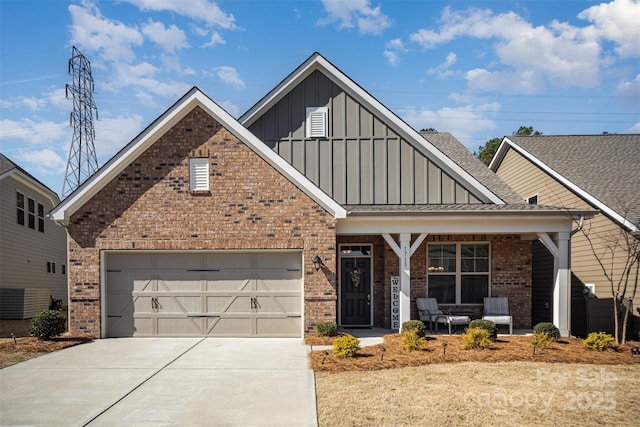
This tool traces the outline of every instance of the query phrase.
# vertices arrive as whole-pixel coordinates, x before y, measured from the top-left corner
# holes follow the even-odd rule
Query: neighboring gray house
[[[63,228],[48,219],[48,213],[60,202],[57,194],[2,154],[0,154],[0,242],[0,318],[29,318],[43,309],[48,308],[52,297],[66,305],[67,299],[66,250],[66,234]]]

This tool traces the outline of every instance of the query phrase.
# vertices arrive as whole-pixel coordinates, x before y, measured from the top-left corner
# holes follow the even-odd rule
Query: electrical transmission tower
[[[68,99],[71,93],[73,100],[73,108],[70,118],[70,124],[73,128],[73,134],[67,164],[62,194],[63,198],[67,196],[78,187],[98,169],[97,159],[94,146],[95,132],[93,124],[93,115],[98,118],[97,108],[93,100],[94,82],[92,77],[90,63],[74,45],[72,51],[72,56],[69,61],[68,71],[72,76],[72,83],[66,85],[66,95]]]

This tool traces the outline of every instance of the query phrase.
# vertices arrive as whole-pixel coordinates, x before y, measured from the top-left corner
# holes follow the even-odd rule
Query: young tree
[[[580,229],[589,245],[590,249],[608,282],[614,303],[614,328],[616,344],[626,344],[627,327],[629,316],[633,309],[633,302],[638,292],[640,273],[640,234],[634,234],[619,226],[617,233],[599,233],[584,227]]]

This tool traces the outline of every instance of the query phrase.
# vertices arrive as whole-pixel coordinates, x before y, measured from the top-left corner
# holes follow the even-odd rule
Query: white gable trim
[[[587,192],[550,167],[545,163],[511,140],[507,137],[504,137],[489,166],[492,171],[496,172],[505,156],[509,148],[511,148],[559,182],[571,191],[612,219],[633,232],[639,231],[638,227],[604,203]]]
[[[116,177],[128,165],[137,158],[178,122],[198,105],[272,166],[336,218],[346,218],[346,210],[332,199],[292,166],[269,148],[228,113],[198,89],[194,87],[184,96],[119,152],[66,199],[52,211],[52,218],[57,221],[67,222],[74,213],[101,189]]]
[[[400,118],[322,56],[316,52],[249,110],[240,117],[239,121],[247,128],[257,119],[286,95],[292,89],[316,70],[320,71],[378,116],[387,120],[388,124],[415,147],[446,169],[460,182],[475,190],[486,199],[482,201],[498,204],[506,203],[482,184],[475,178],[439,150],[430,144],[416,131]]]
[[[24,173],[18,168],[14,168],[0,175],[0,181],[5,179],[11,177],[26,186],[30,188],[36,192],[49,200],[52,206],[56,206],[59,202],[59,199],[56,193],[51,190],[32,177]]]

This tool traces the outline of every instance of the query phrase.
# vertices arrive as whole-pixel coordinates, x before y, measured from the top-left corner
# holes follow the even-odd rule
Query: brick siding
[[[70,217],[69,234],[70,332],[97,337],[101,337],[100,251],[105,250],[157,250],[296,249],[304,250],[304,331],[312,330],[317,322],[336,319],[336,258],[335,219],[231,133],[197,106]],[[189,159],[194,151],[208,155],[210,167],[210,192],[193,194],[189,190]],[[323,260],[323,269],[316,273],[312,260],[317,253]]]

